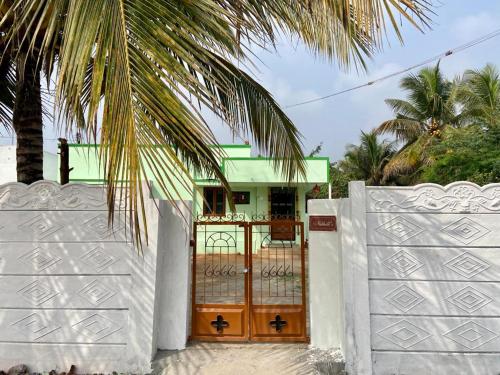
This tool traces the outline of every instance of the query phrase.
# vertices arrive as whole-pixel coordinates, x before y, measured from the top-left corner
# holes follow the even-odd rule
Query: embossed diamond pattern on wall
[[[404,312],[407,312],[412,309],[419,304],[424,301],[424,298],[417,292],[411,288],[405,285],[401,285],[401,286],[395,289],[384,297],[387,301],[400,310]]]
[[[33,268],[36,272],[40,272],[55,265],[61,261],[61,257],[54,256],[49,253],[48,252],[37,247],[34,249],[20,256],[18,259],[27,265]]]
[[[109,267],[113,264],[117,262],[117,259],[105,253],[101,247],[96,247],[83,255],[79,258],[83,261],[82,262],[93,268],[96,272],[100,273],[104,270]]]
[[[478,223],[469,218],[464,217],[447,226],[442,229],[443,232],[455,239],[465,244],[469,244],[488,234],[490,230]]]
[[[408,349],[412,347],[431,336],[428,332],[420,328],[405,320],[402,320],[398,322],[389,326],[378,332],[378,334],[387,340],[405,349]]]
[[[98,280],[95,280],[90,283],[80,290],[78,294],[94,305],[97,306],[108,300],[117,293],[111,289]]]
[[[18,291],[16,292],[29,302],[37,306],[41,305],[57,296],[59,293],[53,289],[48,284],[41,282],[37,280],[27,285]]]
[[[39,239],[43,239],[55,233],[60,230],[63,226],[52,222],[48,220],[41,215],[38,215],[20,225],[19,228],[23,230],[28,230],[32,232],[35,236],[35,237]]]
[[[383,261],[383,265],[390,270],[402,276],[407,276],[419,269],[424,265],[415,257],[404,250],[401,250],[396,253]]]
[[[490,266],[487,262],[476,256],[475,256],[468,252],[465,252],[461,254],[444,263],[445,266],[455,272],[464,277],[469,279],[481,273],[490,267]]]
[[[377,232],[399,243],[402,243],[424,231],[422,228],[416,224],[400,216],[398,216],[383,224],[376,229]]]
[[[47,322],[42,316],[37,313],[32,313],[19,320],[15,321],[10,324],[20,331],[29,339],[35,340],[39,340],[60,329],[61,327],[51,322]]]
[[[101,340],[106,337],[107,337],[120,330],[121,328],[118,324],[106,318],[99,314],[94,314],[83,319],[72,325],[73,329],[82,334],[88,337],[92,342],[96,342]]]
[[[477,323],[473,321],[468,321],[449,331],[443,334],[444,336],[468,349],[472,350],[484,345],[489,342],[498,337],[496,333]]]
[[[122,229],[116,222],[112,228],[108,224],[108,218],[106,214],[100,214],[84,222],[84,227],[89,233],[96,234],[102,239],[106,238],[110,236],[114,233],[119,231]]]
[[[448,297],[447,300],[451,303],[470,314],[492,302],[491,298],[485,294],[470,286],[467,286]]]

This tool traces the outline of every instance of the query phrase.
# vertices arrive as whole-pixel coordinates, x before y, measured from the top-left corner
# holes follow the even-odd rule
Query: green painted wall
[[[98,152],[99,148],[92,145],[69,145],[69,165],[72,170],[70,173],[70,182],[81,182],[93,184],[105,184],[103,168],[99,164],[99,157]],[[173,199],[192,200],[192,195],[193,185],[180,168],[171,166],[177,172],[168,174],[161,173],[162,176],[169,176],[164,180],[168,181],[166,186],[170,191],[177,192]],[[163,192],[160,185],[156,181],[154,174],[147,165],[145,167],[147,179],[153,182],[155,197],[161,199],[168,199]],[[159,147],[158,152],[162,152]]]
[[[251,145],[223,145],[221,152],[221,167],[233,190],[234,191],[250,191],[250,203],[245,205],[236,205],[236,214],[243,214],[245,220],[250,220],[254,214],[268,214],[270,209],[269,204],[269,188],[273,186],[293,186],[297,188],[296,212],[307,227],[307,216],[305,212],[305,194],[316,184],[323,184],[329,182],[329,159],[324,157],[306,158],[306,178],[300,178],[288,185],[283,177],[274,170],[270,159],[259,157],[251,157]],[[69,145],[70,168],[74,169],[70,172],[70,181],[99,184],[105,183],[102,168],[99,168],[98,153],[98,147],[91,145]],[[189,182],[185,187],[178,179],[183,176],[187,181],[188,179],[178,167],[177,172],[168,174],[170,181],[167,185],[167,189],[178,191],[176,199],[193,200],[193,210],[194,218],[202,214],[203,200],[203,186],[218,186],[219,182],[208,176],[193,176],[196,186]],[[146,173],[147,179],[153,182],[153,193],[155,197],[162,199],[169,199],[163,193],[151,170],[147,169]],[[255,236],[252,241],[260,243],[262,239]],[[220,226],[218,230],[230,230],[230,227]],[[230,213],[229,205],[227,201],[227,213]],[[198,238],[199,246],[202,246],[202,240]],[[239,243],[237,247],[242,248],[243,244]]]
[[[223,159],[222,167],[227,180],[233,183],[247,183],[271,185],[276,184],[281,185],[285,182],[282,174],[275,170],[271,160],[267,158],[240,158],[232,157]],[[329,167],[329,158],[306,158],[305,162],[306,168],[306,177],[298,176],[296,183],[307,183],[311,184],[320,183],[325,183],[328,181]]]

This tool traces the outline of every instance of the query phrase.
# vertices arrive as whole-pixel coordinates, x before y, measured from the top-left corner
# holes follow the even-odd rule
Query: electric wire
[[[422,66],[428,65],[430,63],[447,57],[475,46],[491,39],[499,35],[500,35],[500,29],[497,29],[491,32],[473,40],[453,48],[406,68],[386,75],[371,81],[345,89],[328,94],[321,97],[308,100],[284,106],[284,108],[289,109],[313,103],[324,100],[349,92],[373,85],[380,82],[394,77],[410,71]]]

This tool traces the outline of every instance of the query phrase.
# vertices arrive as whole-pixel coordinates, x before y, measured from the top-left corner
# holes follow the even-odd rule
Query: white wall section
[[[157,307],[162,292],[157,287],[163,283],[162,263],[166,252],[173,253],[174,244],[167,245],[169,236],[189,237],[189,232],[183,226],[161,226],[163,214],[173,216],[171,208],[165,203],[146,199],[145,209],[148,223],[149,241],[140,254],[127,239],[125,212],[116,213],[113,226],[109,228],[105,192],[102,187],[74,184],[62,186],[52,182],[42,181],[28,186],[17,183],[0,185],[0,368],[6,369],[13,365],[21,363],[28,365],[32,372],[67,371],[72,364],[76,365],[79,373],[116,372],[148,373],[157,345],[156,341],[161,328],[156,323],[155,314],[161,314]]]
[[[473,374],[496,375],[500,372],[500,304],[498,297],[500,277],[500,183],[481,187],[468,182],[457,182],[444,187],[433,184],[425,184],[412,187],[364,187],[362,183],[351,183],[348,204],[341,203],[349,209],[342,209],[338,219],[340,241],[334,242],[332,234],[328,241],[312,241],[310,253],[332,252],[331,243],[338,243],[338,249],[332,249],[342,262],[342,280],[331,295],[336,296],[342,291],[345,318],[341,325],[346,335],[344,350],[347,370],[356,375],[431,374],[469,375]],[[336,204],[314,201],[312,213],[335,214],[338,210],[323,210]],[[339,259],[328,261],[333,273],[338,267]],[[365,365],[368,359],[372,370]]]

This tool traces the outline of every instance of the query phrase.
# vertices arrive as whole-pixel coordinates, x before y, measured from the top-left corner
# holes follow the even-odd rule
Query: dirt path
[[[310,359],[310,352],[307,345],[299,344],[239,344],[197,343],[181,351],[167,351],[159,352],[154,363],[154,374],[163,375],[243,375],[251,374],[268,375],[288,374],[295,375],[316,374]]]

